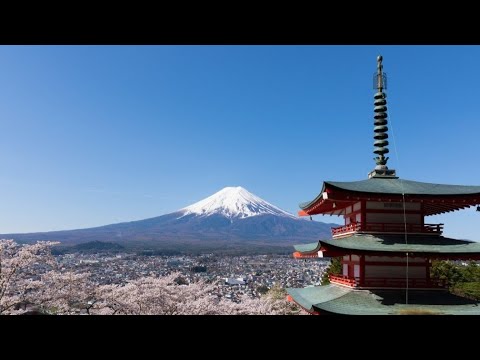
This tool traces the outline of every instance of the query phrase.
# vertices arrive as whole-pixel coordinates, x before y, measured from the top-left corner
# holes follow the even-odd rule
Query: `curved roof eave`
[[[440,184],[420,182],[396,178],[373,178],[364,180],[347,182],[325,181],[322,186],[322,190],[312,201],[300,203],[299,207],[303,210],[307,209],[313,205],[323,197],[323,193],[328,185],[329,188],[335,188],[342,191],[346,191],[358,193],[377,194],[400,195],[404,194],[407,196],[417,195],[418,196],[465,196],[480,195],[480,186],[458,185]]]
[[[480,255],[480,242],[453,239],[440,236],[428,236],[412,235],[408,237],[406,244],[404,235],[382,235],[356,234],[344,238],[323,240],[312,243],[294,246],[295,250],[303,254],[313,253],[320,250],[321,246],[330,247],[332,250],[337,249],[344,251],[362,251],[373,252],[402,253],[407,252],[429,254],[451,254],[455,256],[468,255]],[[325,255],[328,256],[328,249]]]

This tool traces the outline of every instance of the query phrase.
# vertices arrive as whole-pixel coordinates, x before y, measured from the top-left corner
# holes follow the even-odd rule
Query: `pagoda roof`
[[[325,251],[325,256],[329,256],[329,252],[339,254],[356,251],[362,252],[389,253],[405,253],[405,252],[437,255],[443,255],[440,257],[448,257],[445,255],[452,255],[452,257],[480,255],[480,242],[453,239],[440,236],[416,235],[409,235],[405,242],[405,235],[387,235],[356,234],[349,236],[335,239],[321,240],[314,243],[299,245],[294,245],[295,250],[303,255],[316,252],[320,250]]]
[[[410,290],[408,294],[408,305],[405,300],[405,290],[358,290],[333,284],[321,286],[304,288],[286,288],[288,294],[301,306],[309,312],[329,313],[351,315],[402,315],[413,314],[444,315],[480,315],[480,303],[440,290],[429,291],[425,290]]]
[[[415,181],[396,178],[372,178],[364,180],[349,182],[325,182],[329,185],[343,190],[359,192],[391,194],[420,195],[436,196],[439,195],[443,196],[454,195],[454,196],[465,195],[480,194],[480,186],[453,185],[429,183]]]
[[[407,180],[398,178],[378,177],[374,177],[364,180],[348,182],[324,181],[321,192],[313,200],[301,203],[298,206],[303,210],[298,213],[302,216],[323,213],[339,214],[339,210],[344,207],[349,205],[360,198],[382,198],[382,201],[394,200],[397,201],[402,201],[402,196],[405,196],[405,201],[418,201],[423,199],[427,202],[431,200],[432,204],[427,204],[426,211],[426,215],[431,215],[444,212],[452,211],[471,206],[476,205],[480,203],[480,186],[456,185],[429,183]],[[450,199],[451,201],[445,204],[433,204],[434,199],[441,199]],[[338,204],[336,209],[332,207],[333,202],[337,200],[343,200],[343,202]]]

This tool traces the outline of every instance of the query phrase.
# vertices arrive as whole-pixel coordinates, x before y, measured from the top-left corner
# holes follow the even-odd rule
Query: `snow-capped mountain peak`
[[[209,216],[215,214],[220,214],[229,218],[245,218],[265,214],[269,214],[293,218],[297,217],[269,203],[248,191],[242,187],[226,187],[214,194],[198,202],[179,210],[185,215],[193,214],[205,216]]]

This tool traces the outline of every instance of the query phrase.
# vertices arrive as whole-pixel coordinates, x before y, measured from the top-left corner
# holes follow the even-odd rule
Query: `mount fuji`
[[[180,210],[186,216],[191,214],[206,217],[218,214],[229,219],[233,222],[234,219],[243,219],[254,216],[265,215],[273,215],[287,217],[297,219],[293,215],[271,204],[251,193],[239,186],[240,187],[227,187],[204,199]]]
[[[129,246],[170,250],[181,249],[185,251],[198,249],[209,250],[232,248],[249,248],[275,246],[290,246],[294,243],[303,243],[331,237],[330,227],[338,225],[300,219],[253,194],[241,187],[226,187],[209,197],[169,214],[143,220],[108,225],[94,228],[36,233],[0,235],[0,238],[12,238],[21,242],[30,242],[40,240],[59,241],[63,244],[75,244],[93,241],[107,241]]]

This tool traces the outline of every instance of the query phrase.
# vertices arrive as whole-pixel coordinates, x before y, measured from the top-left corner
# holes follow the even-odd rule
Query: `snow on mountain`
[[[248,191],[242,187],[226,187],[214,194],[198,202],[179,210],[184,216],[192,214],[203,216],[210,216],[215,214],[219,214],[231,219],[236,218],[241,219],[266,214],[292,218],[297,219],[295,216],[269,203]]]
[[[201,201],[174,212],[151,218],[102,226],[93,228],[26,234],[0,234],[0,238],[11,238],[21,242],[35,242],[39,240],[59,241],[65,244],[73,244],[100,241],[120,243],[125,246],[132,244],[137,248],[145,247],[173,251],[192,251],[196,249],[227,251],[242,249],[249,251],[264,251],[265,246],[284,246],[288,244],[308,243],[323,238],[331,238],[331,227],[337,225],[301,219],[261,199],[241,187],[227,187]]]

